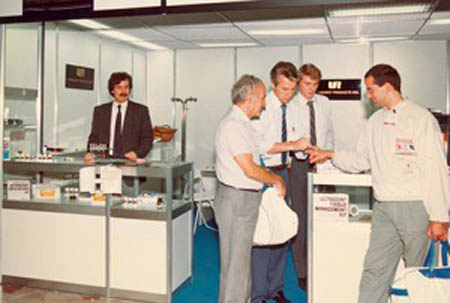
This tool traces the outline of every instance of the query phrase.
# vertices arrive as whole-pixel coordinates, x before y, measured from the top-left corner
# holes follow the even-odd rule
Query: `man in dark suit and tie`
[[[111,74],[108,84],[108,89],[110,94],[115,100],[95,107],[93,116],[91,132],[88,141],[88,151],[84,157],[86,162],[94,162],[95,156],[90,150],[93,144],[105,144],[108,148],[108,152],[110,157],[134,160],[145,157],[152,147],[154,137],[150,118],[148,108],[144,105],[129,100],[129,96],[132,88],[132,78],[127,72],[116,72]]]

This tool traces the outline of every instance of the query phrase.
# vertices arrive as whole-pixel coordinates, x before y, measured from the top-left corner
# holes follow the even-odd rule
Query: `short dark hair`
[[[124,72],[113,72],[110,77],[108,83],[108,89],[111,96],[115,96],[112,94],[112,90],[113,92],[115,86],[119,84],[119,83],[123,81],[128,80],[130,88],[131,91],[133,85],[132,82],[132,78],[128,73]]]
[[[275,64],[270,73],[272,83],[276,86],[277,84],[278,86],[278,77],[282,75],[283,76],[287,78],[288,80],[298,82],[299,78],[295,65],[290,62],[280,61],[279,62]]]
[[[301,65],[298,71],[300,82],[303,76],[308,76],[313,80],[315,80],[320,81],[322,78],[322,74],[319,68],[313,64],[309,63],[308,63]]]
[[[401,93],[401,79],[399,74],[397,70],[393,67],[389,65],[385,64],[377,64],[370,68],[366,73],[364,77],[365,79],[371,76],[374,78],[374,83],[379,86],[383,86],[386,82],[393,86],[395,90]]]

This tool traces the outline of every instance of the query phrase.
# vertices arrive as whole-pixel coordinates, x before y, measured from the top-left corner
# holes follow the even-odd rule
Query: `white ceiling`
[[[431,13],[365,17],[330,18],[324,13],[318,17],[291,18],[278,20],[260,20],[244,21],[234,20],[228,16],[240,15],[238,11],[229,14],[221,12],[186,14],[175,16],[138,16],[96,20],[96,21],[135,37],[171,49],[200,48],[200,44],[211,43],[251,43],[257,46],[269,46],[332,43],[338,43],[350,40],[365,39],[387,39],[398,38],[416,40],[423,40],[450,39],[450,11],[441,11]],[[317,34],[269,35],[261,35],[253,34],[252,31],[271,30],[297,30],[299,29],[310,29],[322,32]],[[447,24],[433,24],[437,20],[448,20]],[[244,19],[245,14],[241,14],[240,20]],[[252,10],[247,13],[252,15]]]

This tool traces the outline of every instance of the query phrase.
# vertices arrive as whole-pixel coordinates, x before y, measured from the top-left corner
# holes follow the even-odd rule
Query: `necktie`
[[[308,101],[307,103],[309,108],[310,120],[310,141],[312,145],[316,145],[317,144],[316,133],[315,116],[315,112],[312,101]]]
[[[116,117],[115,125],[114,140],[114,153],[113,153],[115,158],[120,158],[121,156],[121,138],[122,140],[121,131],[122,118],[121,111],[121,105],[118,105],[118,111]]]
[[[282,120],[281,133],[282,139],[281,137],[282,142],[286,142],[287,140],[287,133],[286,114],[286,104],[282,104],[281,106],[282,112]],[[287,163],[287,152],[282,152],[281,156],[282,164],[282,165],[286,165]]]

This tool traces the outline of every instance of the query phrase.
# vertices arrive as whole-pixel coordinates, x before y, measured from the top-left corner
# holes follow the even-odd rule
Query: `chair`
[[[193,191],[194,191],[193,198],[193,202],[196,207],[196,211],[194,220],[193,231],[194,235],[198,226],[204,224],[209,230],[217,231],[217,229],[213,227],[208,224],[203,211],[204,208],[210,208],[212,211],[215,197],[215,192],[208,192],[205,187],[204,181],[200,170],[194,168]],[[184,196],[186,200],[189,200],[189,183],[186,183],[184,190]]]

